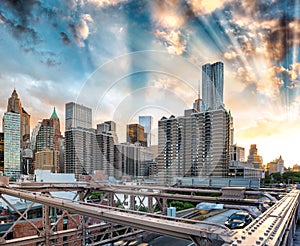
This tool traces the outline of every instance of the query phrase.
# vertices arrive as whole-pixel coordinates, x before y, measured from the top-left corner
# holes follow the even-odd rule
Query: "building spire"
[[[52,119],[58,119],[58,116],[57,115],[55,105],[54,108],[53,112],[51,116]]]

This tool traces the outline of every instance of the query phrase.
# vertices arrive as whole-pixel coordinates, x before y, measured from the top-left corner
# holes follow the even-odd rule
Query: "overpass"
[[[232,231],[222,225],[201,222],[187,219],[170,217],[160,214],[148,213],[113,207],[112,203],[114,199],[118,200],[117,195],[121,193],[130,197],[130,208],[134,208],[135,198],[143,196],[148,198],[148,205],[152,204],[154,200],[164,211],[167,200],[182,200],[199,202],[203,201],[230,204],[246,204],[258,206],[262,204],[261,200],[253,197],[264,196],[264,191],[253,191],[242,188],[225,188],[218,190],[173,188],[160,187],[112,185],[95,184],[91,185],[84,183],[71,184],[55,183],[27,184],[23,183],[18,185],[0,187],[1,198],[8,204],[13,207],[5,197],[7,195],[23,199],[43,205],[44,219],[44,225],[42,230],[37,231],[37,235],[17,239],[5,240],[5,234],[0,239],[1,245],[23,245],[40,242],[50,246],[52,241],[61,237],[76,235],[78,245],[85,245],[88,232],[93,234],[101,232],[102,238],[95,241],[88,245],[99,245],[119,239],[122,235],[131,236],[136,236],[144,231],[153,232],[174,237],[193,240],[196,245],[251,245],[255,243],[259,245],[291,245],[298,217],[299,191],[294,190],[279,201],[268,201],[273,205],[247,227],[241,231]],[[49,211],[51,207],[57,208],[72,214],[77,214],[81,216],[77,227],[70,230],[56,231],[50,226]],[[108,200],[108,206],[99,205],[83,202],[91,190],[101,191]],[[73,200],[59,199],[50,194],[54,191],[70,191],[78,191]],[[91,226],[84,223],[86,216],[98,219],[102,222]],[[204,196],[208,193],[219,195],[218,197]],[[20,218],[25,220],[25,212],[20,214]],[[118,231],[123,231],[116,236],[112,236]]]

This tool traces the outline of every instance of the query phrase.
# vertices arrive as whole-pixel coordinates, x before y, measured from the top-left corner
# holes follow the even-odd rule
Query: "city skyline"
[[[72,101],[81,103],[93,109],[93,128],[98,123],[111,120],[116,121],[119,135],[124,140],[126,123],[138,123],[138,115],[153,115],[155,129],[159,119],[164,115],[182,115],[183,110],[190,108],[197,97],[198,82],[201,78],[201,66],[207,63],[224,62],[224,102],[234,119],[235,143],[248,149],[251,144],[257,144],[259,154],[263,156],[265,164],[281,155],[288,166],[300,162],[300,158],[297,154],[297,134],[300,130],[299,117],[299,94],[298,90],[299,70],[299,7],[296,1],[273,1],[242,3],[233,0],[213,1],[164,1],[164,3],[153,1],[82,0],[76,1],[43,3],[38,1],[30,1],[23,5],[17,2],[1,1],[0,6],[1,57],[0,74],[0,113],[2,118],[7,107],[7,100],[15,87],[26,110],[31,116],[31,131],[39,119],[50,117],[54,105],[63,126],[65,104]]]

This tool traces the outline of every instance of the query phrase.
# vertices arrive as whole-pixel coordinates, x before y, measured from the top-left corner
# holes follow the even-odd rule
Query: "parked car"
[[[226,226],[231,229],[240,229],[245,227],[253,221],[253,219],[251,215],[247,212],[241,211],[233,213],[231,216],[229,216],[225,223],[225,227]]]

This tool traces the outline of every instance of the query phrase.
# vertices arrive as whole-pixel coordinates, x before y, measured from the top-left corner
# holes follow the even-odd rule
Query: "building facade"
[[[79,178],[80,175],[92,174],[97,167],[97,160],[98,150],[96,138],[96,130],[92,129],[92,109],[85,106],[71,102],[66,104],[65,109],[65,124],[66,128],[65,135],[65,168],[64,166],[65,173],[74,173],[76,178]]]
[[[245,160],[245,149],[246,148],[235,145],[231,145],[230,148],[230,161],[237,162],[244,162]]]
[[[256,145],[257,144],[253,144],[250,146],[248,158],[247,160],[248,164],[252,164],[254,168],[264,169],[263,168],[263,160],[262,156],[258,155],[258,151]]]
[[[153,117],[151,116],[139,116],[139,125],[143,126],[144,128],[145,137],[147,144],[146,146],[149,147],[151,146],[152,134],[151,135],[153,121]]]
[[[219,107],[224,107],[223,100],[224,75],[224,64],[221,62],[217,62],[213,64],[206,64],[202,66],[202,102],[204,106],[203,110],[205,111],[210,110],[215,110],[221,108]]]
[[[61,154],[62,150],[62,140],[63,138],[60,131],[60,121],[58,117],[54,106],[53,112],[50,119],[43,119],[38,125],[36,129],[37,133],[35,136],[34,157],[35,168],[37,169],[42,167],[45,160],[49,161],[49,163],[44,165],[49,165],[53,166],[55,163],[55,168],[50,169],[48,168],[44,170],[51,170],[57,172],[62,172],[62,168],[60,163],[63,162],[63,158]],[[45,156],[44,149],[47,153],[52,150],[52,155],[48,154],[46,159],[42,160],[40,156]],[[58,164],[56,163],[57,153],[59,157]],[[37,159],[37,153],[39,153],[39,159]],[[48,159],[52,156],[53,160]],[[34,138],[34,136],[31,137]]]
[[[59,166],[60,154],[58,150],[44,148],[46,149],[36,152],[35,164],[35,168],[38,170],[49,170],[53,173],[57,173],[59,169]]]
[[[4,141],[4,174],[11,177],[15,178],[19,178],[21,174],[21,157],[20,153],[21,149],[21,143],[20,139],[21,137],[21,133],[20,128],[21,130],[20,114],[10,112],[6,112],[3,119]]]
[[[86,106],[77,104],[73,102],[70,102],[66,104],[65,111],[65,129],[67,130],[73,128],[78,128],[76,127],[88,129],[92,128],[92,109],[87,107]]]
[[[97,163],[99,163],[99,166],[95,166],[95,170],[102,170],[106,176],[114,176],[114,139],[112,135],[113,134],[102,132],[96,134],[97,148],[98,148]]]
[[[278,158],[277,158],[274,160],[268,163],[267,164],[265,169],[266,173],[268,173],[269,174],[278,172],[282,174],[284,171],[284,161],[281,156]]]
[[[131,144],[135,144],[138,143],[142,146],[146,147],[147,143],[145,136],[144,127],[138,124],[131,124],[127,125],[127,142]]]
[[[227,177],[229,165],[229,155],[230,117],[227,111],[223,108],[216,110],[197,113],[193,113],[188,116],[186,113],[184,117],[178,117],[172,116],[168,119],[164,117],[158,122],[159,133],[158,154],[158,170],[159,180],[164,183],[174,183],[178,177]]]
[[[131,144],[125,143],[127,144],[116,144],[114,147],[114,158],[115,178],[121,178],[124,176],[130,176],[134,178],[140,177],[149,176],[149,167],[153,162],[154,156],[152,151],[148,148]]]
[[[2,132],[0,132],[0,172],[3,173],[4,171],[4,133]]]
[[[85,175],[92,174],[97,168],[97,156],[100,154],[97,152],[99,149],[97,143],[95,130],[91,129],[77,128],[73,128],[65,131],[65,173],[74,173],[77,179],[80,175]]]
[[[230,164],[229,147],[233,140],[233,119],[230,113],[224,108],[223,99],[224,69],[222,61],[212,64],[207,64],[202,67],[202,101],[199,95],[193,106],[193,109],[185,110],[184,117],[176,117],[172,115],[170,118],[163,117],[158,123],[158,177],[160,182],[169,184],[176,183],[176,178],[187,177],[227,177]]]
[[[20,99],[15,89],[14,89],[11,96],[8,100],[7,111],[8,112],[19,114],[20,120],[20,144],[22,149],[23,147],[23,145],[27,143],[26,142],[30,140],[30,116],[25,110],[22,106],[21,100]]]

